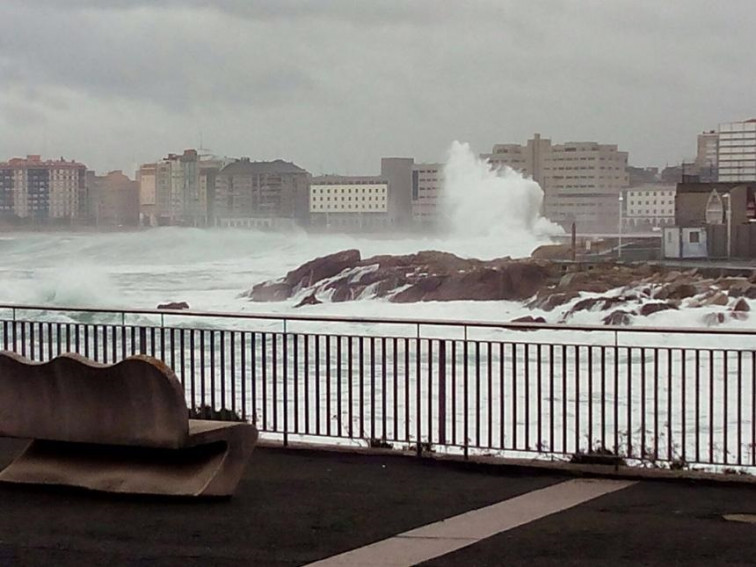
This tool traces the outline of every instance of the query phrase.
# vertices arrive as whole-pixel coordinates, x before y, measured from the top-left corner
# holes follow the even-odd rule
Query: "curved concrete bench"
[[[159,360],[146,356],[133,356],[113,365],[98,364],[75,354],[65,354],[45,363],[34,363],[14,353],[0,351],[0,436],[32,439],[26,451],[0,473],[0,482],[66,485],[111,492],[192,496],[228,496],[233,493],[258,438],[258,432],[252,424],[189,419],[182,387],[172,370]]]

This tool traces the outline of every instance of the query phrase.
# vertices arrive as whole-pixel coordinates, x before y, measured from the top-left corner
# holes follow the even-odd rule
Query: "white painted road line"
[[[599,497],[632,486],[636,481],[592,479],[581,479],[567,481],[512,498],[483,508],[465,513],[397,535],[388,539],[313,563],[306,567],[408,567],[460,549],[497,534],[562,511]]]

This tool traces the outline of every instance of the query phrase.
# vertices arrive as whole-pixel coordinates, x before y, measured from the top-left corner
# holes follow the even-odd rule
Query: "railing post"
[[[446,445],[446,355],[446,341],[442,339],[439,343],[438,366],[438,372],[439,380],[437,393],[438,397],[438,435],[439,445]]]
[[[145,327],[139,327],[139,341],[138,352],[141,354],[147,354],[147,350],[146,346],[147,340],[147,331]]]

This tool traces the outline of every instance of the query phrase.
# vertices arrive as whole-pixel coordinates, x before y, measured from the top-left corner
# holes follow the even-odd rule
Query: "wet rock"
[[[718,325],[722,323],[726,320],[726,315],[722,312],[716,312],[714,313],[707,313],[703,318],[703,323],[707,326],[714,326]]]
[[[573,255],[571,246],[564,244],[553,244],[551,245],[543,245],[538,247],[531,253],[531,257],[538,259],[555,260],[571,260]]]
[[[313,292],[302,299],[295,307],[297,308],[308,305],[317,305],[322,303],[320,300],[319,301]]]
[[[359,250],[353,249],[349,249],[333,254],[317,258],[302,265],[298,268],[286,274],[284,282],[296,290],[311,286],[315,283],[337,275],[347,268],[354,267],[360,262],[361,258]]]
[[[566,274],[560,279],[557,289],[561,290],[571,288],[587,282],[590,280],[588,273],[584,272],[571,272]]]
[[[157,310],[185,310],[191,308],[187,302],[169,302],[168,303],[164,303],[157,305]]]
[[[656,299],[684,299],[695,296],[698,292],[697,287],[688,281],[676,282],[659,288],[652,296]]]
[[[726,293],[718,290],[714,290],[702,298],[700,302],[700,306],[723,306],[727,305],[728,301],[728,297]]]
[[[255,285],[249,293],[245,295],[253,301],[262,302],[268,302],[283,301],[287,299],[291,296],[293,291],[290,285],[282,281],[266,282]]]
[[[663,277],[662,281],[666,283],[669,283],[673,282],[682,276],[682,273],[674,270],[669,272]]]
[[[617,309],[602,319],[603,324],[613,326],[625,326],[630,325],[632,321],[632,317],[633,313],[621,309]]]
[[[595,311],[601,311],[606,310],[618,304],[624,303],[624,299],[617,297],[595,297],[593,298],[587,298],[576,303],[571,310],[572,313],[586,310]]]
[[[746,312],[750,311],[750,305],[745,299],[741,297],[742,298],[738,299],[731,309],[734,312]]]
[[[546,320],[542,317],[539,316],[535,317],[528,315],[513,319],[511,322],[516,323],[546,323]]]
[[[571,292],[545,294],[542,296],[535,299],[528,304],[531,309],[540,309],[546,311],[550,311],[571,301],[581,295],[575,291],[569,291]]]
[[[672,310],[677,309],[674,305],[666,302],[656,302],[652,303],[647,303],[640,308],[639,313],[642,316],[648,316],[654,313],[666,310]]]

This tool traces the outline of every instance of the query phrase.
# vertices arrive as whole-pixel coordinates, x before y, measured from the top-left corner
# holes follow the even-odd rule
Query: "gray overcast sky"
[[[756,2],[749,0],[431,0],[0,0],[0,160],[29,153],[78,159],[96,170],[123,169],[131,175],[135,166],[199,144],[201,132],[205,146],[222,155],[290,159],[314,173],[376,173],[380,156],[408,156],[420,161],[442,161],[452,140],[468,141],[477,152],[487,152],[495,142],[524,142],[536,131],[556,142],[587,140],[612,143],[629,152],[631,165],[665,165],[694,155],[696,134],[724,122],[756,117],[753,35],[756,28]]]

